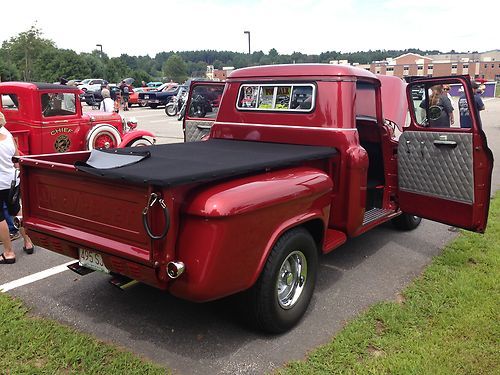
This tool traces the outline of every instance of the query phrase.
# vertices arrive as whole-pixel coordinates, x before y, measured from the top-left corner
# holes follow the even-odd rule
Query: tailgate
[[[80,247],[96,250],[146,264],[151,263],[151,241],[145,231],[142,221],[142,211],[147,204],[149,193],[147,186],[138,186],[106,181],[68,169],[52,169],[23,165],[22,171],[23,187],[23,224],[33,234],[34,240],[48,236],[56,237],[73,243]],[[56,251],[49,244],[39,243],[40,245]]]

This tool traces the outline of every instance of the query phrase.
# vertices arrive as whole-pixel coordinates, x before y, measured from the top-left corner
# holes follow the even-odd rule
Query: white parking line
[[[43,279],[62,272],[68,270],[67,266],[75,262],[77,260],[73,260],[66,263],[31,275],[0,285],[0,292],[6,292],[15,288],[29,284]]]

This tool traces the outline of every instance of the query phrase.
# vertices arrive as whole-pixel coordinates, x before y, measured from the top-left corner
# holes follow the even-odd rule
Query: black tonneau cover
[[[166,187],[198,181],[218,180],[227,177],[241,175],[253,172],[261,172],[271,168],[285,167],[309,160],[328,158],[335,154],[336,150],[330,147],[312,146],[272,143],[264,142],[211,139],[206,141],[185,143],[159,145],[136,148],[129,148],[110,150],[106,152],[125,154],[137,149],[140,153],[148,151],[151,156],[136,163],[120,167],[108,169],[98,169],[87,165],[75,164],[77,169],[94,175],[109,179],[116,179],[137,184],[145,184]]]

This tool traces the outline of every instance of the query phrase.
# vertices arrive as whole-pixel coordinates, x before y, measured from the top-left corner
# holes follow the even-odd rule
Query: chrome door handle
[[[435,140],[434,139],[433,144],[438,147],[444,146],[454,148],[457,146],[457,142],[455,141],[439,140]]]
[[[202,129],[211,129],[211,125],[199,125],[198,123],[197,128]]]

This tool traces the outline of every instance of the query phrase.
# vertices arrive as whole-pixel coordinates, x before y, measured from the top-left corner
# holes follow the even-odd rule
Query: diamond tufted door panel
[[[399,190],[470,204],[474,204],[474,186],[472,133],[405,131],[399,139],[398,156],[398,168]]]

